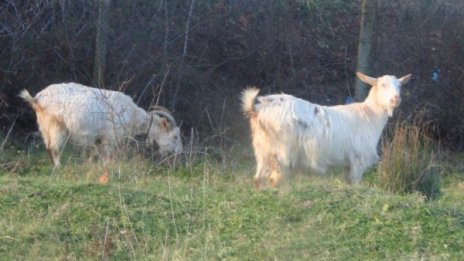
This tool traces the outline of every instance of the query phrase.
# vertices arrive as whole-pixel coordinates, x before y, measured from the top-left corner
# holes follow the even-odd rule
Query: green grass
[[[420,194],[397,195],[377,188],[378,179],[374,170],[366,177],[369,181],[360,186],[347,186],[340,175],[333,174],[331,178],[321,177],[295,177],[286,181],[277,189],[255,190],[251,181],[255,165],[250,154],[238,155],[224,163],[202,156],[179,167],[158,166],[145,159],[124,160],[105,169],[97,164],[83,164],[71,154],[64,156],[63,167],[54,170],[44,153],[29,154],[21,150],[9,150],[0,157],[0,260],[7,260],[217,260],[461,260],[464,256],[464,181],[459,170],[444,178],[441,198],[427,202]],[[107,170],[110,175],[108,184],[99,184],[99,178]]]

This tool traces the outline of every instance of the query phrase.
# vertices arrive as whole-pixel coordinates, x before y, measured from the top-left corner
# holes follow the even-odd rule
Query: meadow
[[[375,168],[368,172],[361,186],[348,186],[337,172],[326,176],[298,176],[287,179],[276,189],[255,189],[252,184],[254,162],[250,148],[240,148],[238,152],[228,152],[225,161],[207,151],[193,153],[181,160],[175,161],[156,162],[146,157],[137,156],[119,161],[105,167],[97,163],[84,163],[73,151],[64,151],[62,168],[53,168],[42,148],[7,146],[0,156],[0,259],[5,260],[461,260],[464,256],[464,185],[463,170],[458,159],[447,167],[446,175],[441,175],[441,195],[432,201],[417,193],[398,194],[387,191],[378,185],[382,182]]]

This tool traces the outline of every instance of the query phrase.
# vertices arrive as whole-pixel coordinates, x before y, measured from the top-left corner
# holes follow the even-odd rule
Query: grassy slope
[[[110,180],[106,185],[99,184],[98,179],[104,170],[96,165],[82,165],[70,160],[61,168],[55,171],[45,159],[45,153],[29,158],[9,154],[10,158],[3,155],[0,173],[0,259],[78,259],[93,260],[103,258],[149,260],[214,260],[218,259],[239,260],[418,260],[457,260],[464,257],[464,183],[456,175],[447,178],[443,196],[435,202],[424,202],[419,195],[398,196],[387,193],[370,185],[355,187],[347,186],[337,178],[296,177],[283,184],[279,189],[255,190],[250,183],[253,167],[253,161],[238,164],[233,161],[226,167],[209,160],[201,160],[189,166],[176,169],[152,166],[148,161],[138,160],[116,164],[110,168]],[[369,178],[375,185],[376,177]]]

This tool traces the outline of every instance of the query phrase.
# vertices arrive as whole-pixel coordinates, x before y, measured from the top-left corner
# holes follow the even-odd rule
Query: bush
[[[412,123],[399,119],[394,124],[387,132],[386,138],[382,141],[381,147],[383,155],[378,168],[379,178],[381,182],[381,187],[394,193],[402,194],[416,192],[423,194],[428,199],[434,199],[440,195],[440,175],[443,169],[441,166],[435,163],[435,154],[431,141],[427,136],[428,130],[427,124],[417,119]]]

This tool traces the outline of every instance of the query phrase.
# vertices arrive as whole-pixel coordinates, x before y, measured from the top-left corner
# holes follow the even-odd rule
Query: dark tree
[[[105,85],[104,78],[107,65],[108,40],[109,28],[109,14],[110,10],[111,0],[97,0],[99,13],[96,27],[97,29],[94,66],[93,77],[94,82],[100,87],[104,87]]]
[[[357,58],[357,63],[356,70],[365,73],[369,74],[369,59],[371,48],[371,42],[376,13],[377,0],[362,0],[362,12],[360,28],[358,47]],[[355,86],[355,97],[356,101],[360,101],[364,100],[367,95],[367,89],[364,83],[357,78],[356,77]]]

